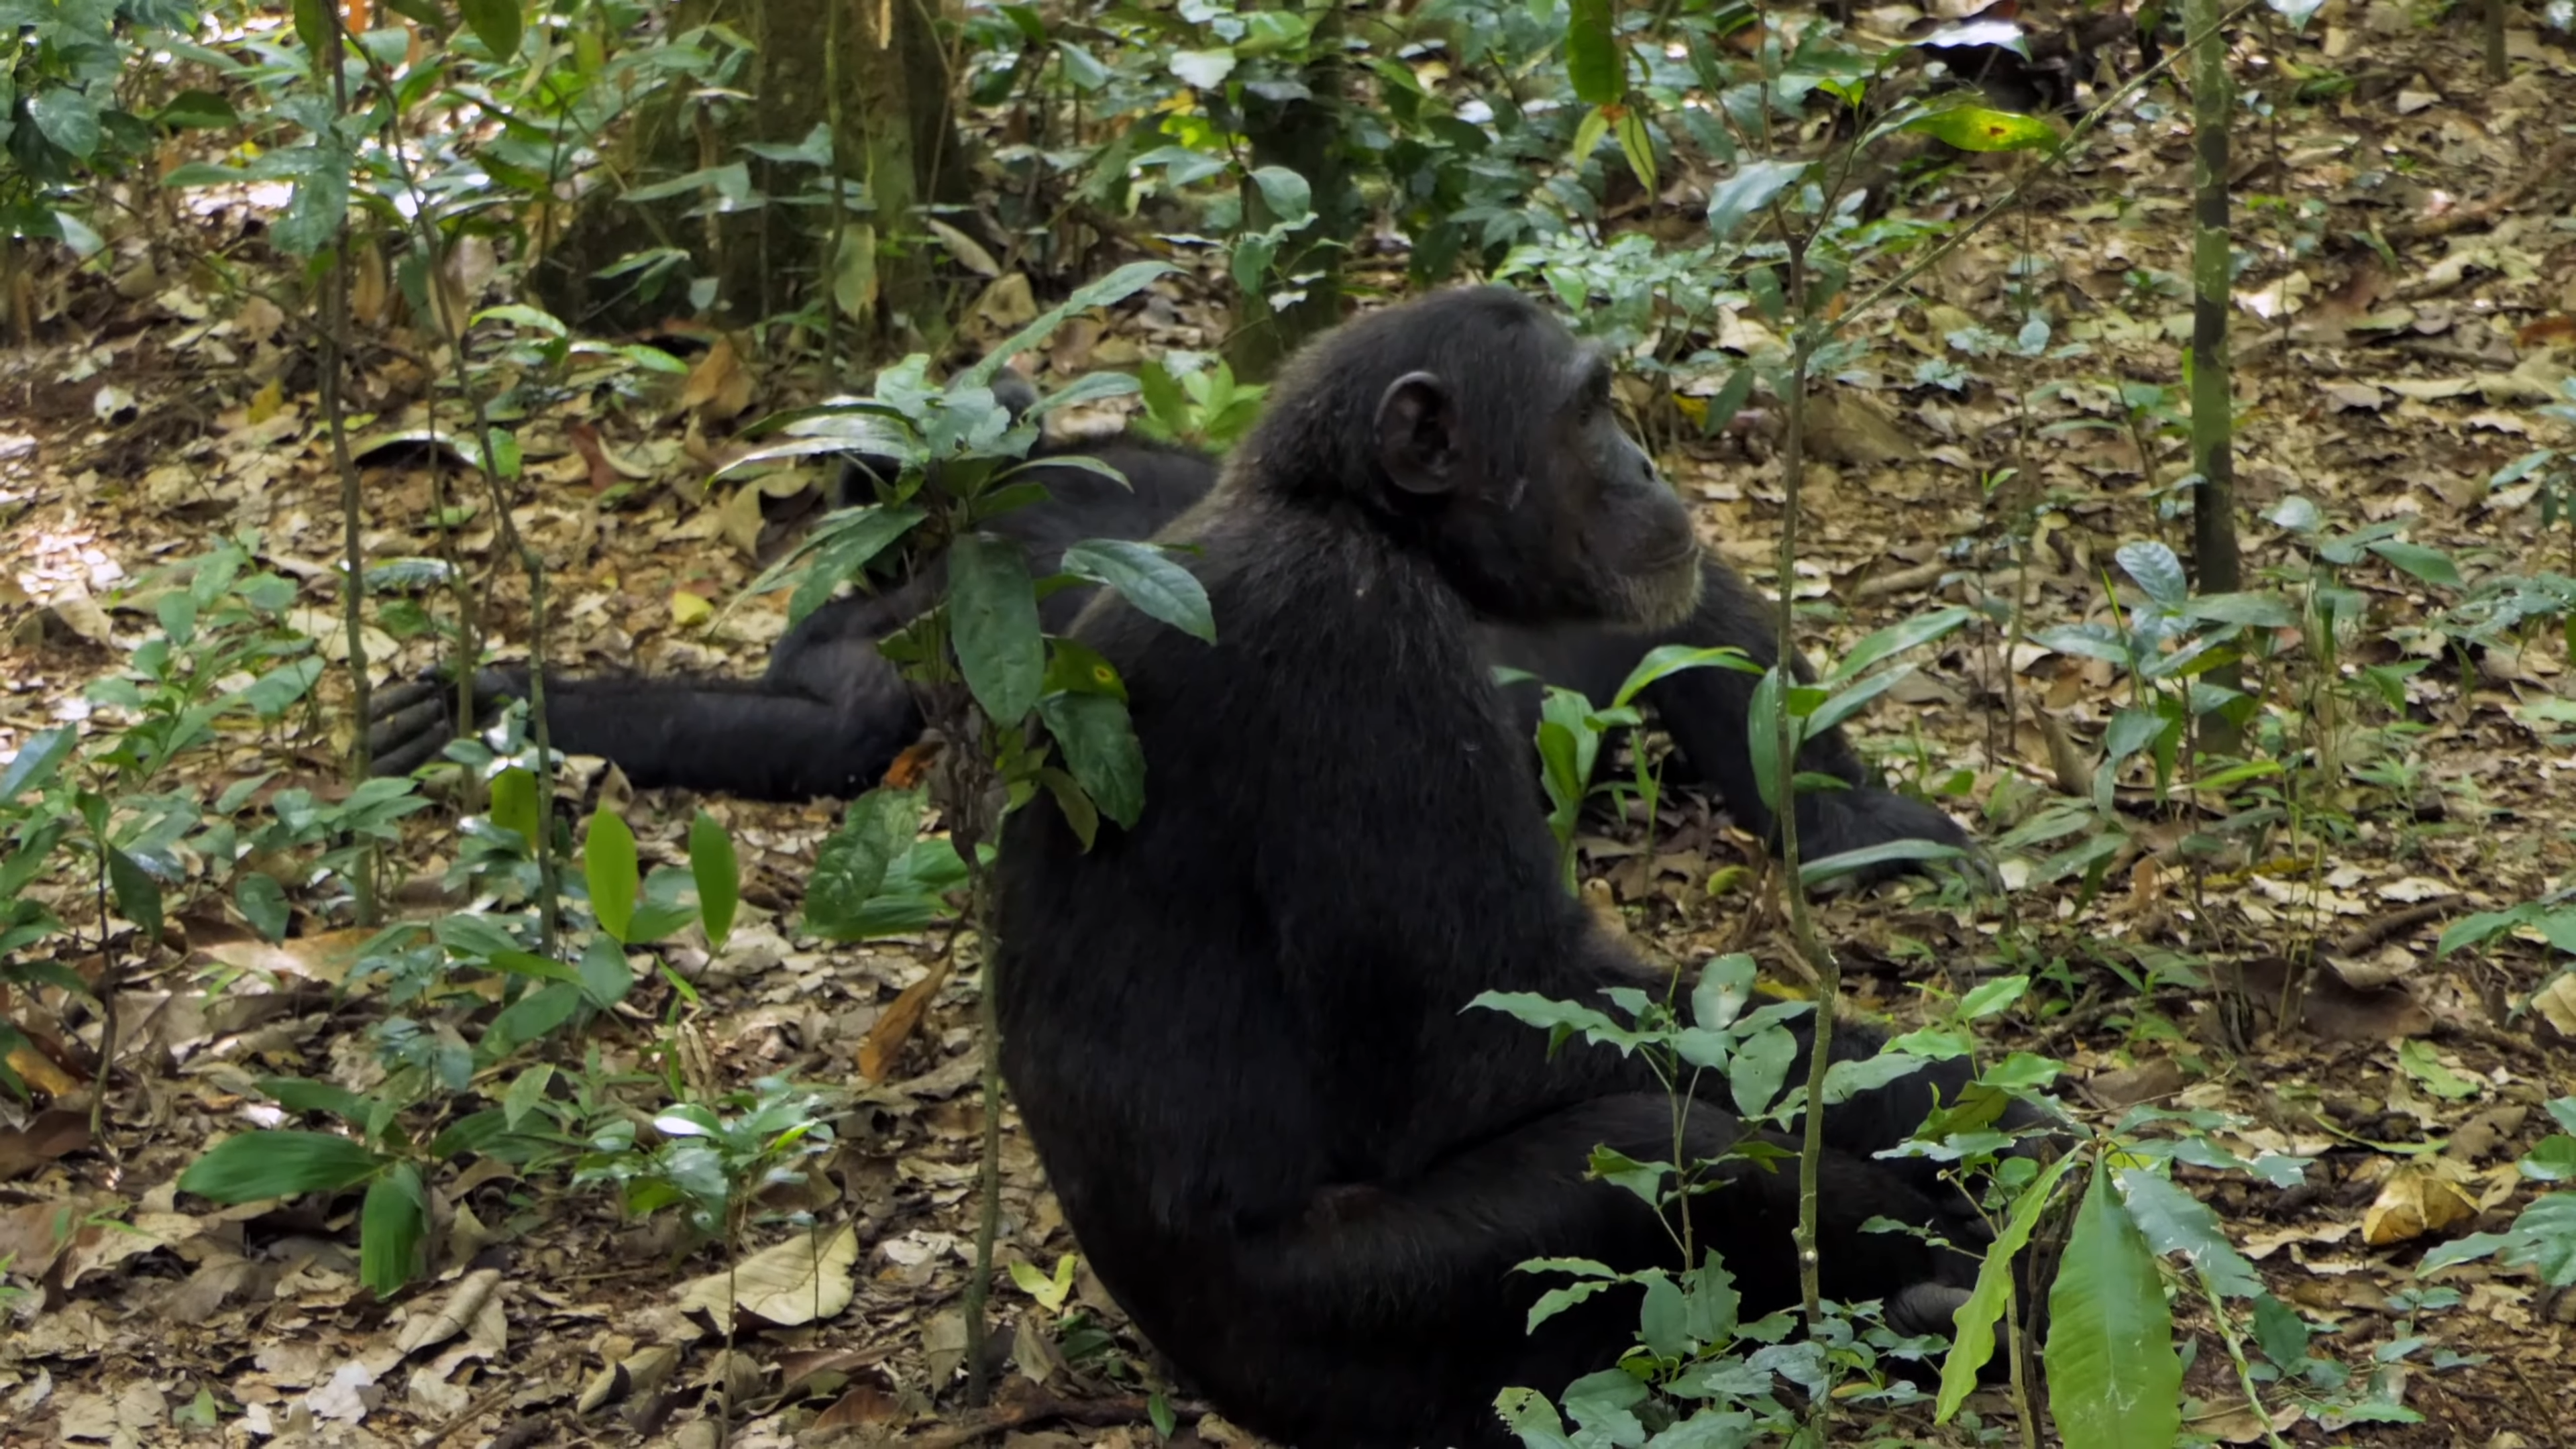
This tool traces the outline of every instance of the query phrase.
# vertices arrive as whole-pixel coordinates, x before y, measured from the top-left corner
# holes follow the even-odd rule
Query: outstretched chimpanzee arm
[[[895,607],[884,599],[855,596],[827,604],[781,641],[762,680],[550,676],[546,687],[550,742],[561,752],[609,758],[639,787],[679,787],[769,801],[853,796],[873,786],[921,729],[920,716],[900,678],[873,646]],[[451,736],[452,687],[432,679],[380,691],[370,734],[376,774],[401,774],[431,759]],[[477,715],[530,692],[524,668],[483,670],[476,680]]]

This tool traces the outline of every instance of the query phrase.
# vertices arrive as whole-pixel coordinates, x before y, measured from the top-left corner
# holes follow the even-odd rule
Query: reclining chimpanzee
[[[1625,653],[1629,636],[1755,639],[1695,542],[1685,509],[1610,412],[1605,362],[1519,293],[1490,288],[1447,291],[1346,324],[1295,360],[1210,503],[1174,527],[1219,622],[1211,647],[1104,593],[1071,626],[1123,676],[1151,783],[1136,827],[1103,826],[1087,851],[1050,798],[1010,816],[999,856],[996,982],[1005,1077],[1072,1229],[1100,1278],[1144,1332],[1232,1420],[1302,1449],[1509,1445],[1490,1405],[1505,1385],[1556,1392],[1634,1342],[1635,1296],[1604,1296],[1524,1331],[1543,1280],[1513,1269],[1533,1257],[1583,1257],[1626,1271],[1679,1263],[1668,1227],[1628,1190],[1584,1175],[1597,1143],[1646,1161],[1673,1160],[1676,1124],[1665,1089],[1644,1061],[1463,1007],[1486,989],[1590,1003],[1610,986],[1664,981],[1558,884],[1550,833],[1528,805],[1526,735],[1489,679],[1492,625],[1539,636],[1584,629]],[[1976,1242],[1966,1201],[1921,1158],[1876,1160],[1966,1080],[1950,1062],[1829,1109],[1820,1196],[1823,1291],[1841,1301],[1883,1297],[1900,1329],[1941,1327],[1975,1273],[1974,1259],[1911,1235],[1861,1230],[1879,1214]],[[1746,1320],[1797,1300],[1796,1175],[1736,1161],[1689,1203],[1697,1242],[1719,1249],[1738,1282]],[[1710,1161],[1743,1133],[1714,1072],[1697,1083],[1680,1150]],[[1704,731],[1734,757],[1741,688],[1710,672]],[[1875,1049],[1865,1032],[1842,1029],[1837,1056]]]
[[[553,676],[547,682],[550,735],[557,749],[612,759],[639,787],[674,786],[769,800],[848,796],[872,787],[923,726],[912,696],[874,645],[935,597],[932,575],[876,593],[848,595],[815,611],[782,638],[760,680]],[[1067,545],[1092,537],[1150,537],[1207,494],[1219,471],[1211,456],[1125,434],[1106,442],[1044,443],[1035,456],[1094,456],[1126,475],[1128,488],[1081,467],[1040,467],[1020,476],[1048,487],[1050,499],[997,517],[992,529],[1027,546],[1035,576],[1046,577]],[[1771,609],[1723,561],[1702,552],[1699,604],[1685,616],[1648,630],[1584,621],[1532,624],[1504,617],[1479,625],[1489,659],[1607,702],[1644,654],[1658,645],[1734,646],[1764,665],[1776,657]],[[1746,745],[1746,712],[1758,676],[1722,666],[1668,675],[1642,696],[1677,745],[1671,778],[1712,785],[1740,824],[1769,839],[1773,821],[1760,796]],[[1799,796],[1801,854],[1809,860],[1905,839],[1965,846],[1965,834],[1938,808],[1881,788],[1838,728],[1809,740],[1798,769],[1846,781],[1849,789],[1810,789]],[[377,774],[402,774],[430,760],[450,737],[453,688],[422,679],[379,690],[370,741]],[[486,669],[476,676],[478,709],[527,695],[524,669]],[[1042,600],[1041,619],[1050,631],[1063,630],[1095,590],[1076,587]],[[1538,719],[1540,687],[1527,681],[1506,690],[1529,741]],[[1026,381],[1007,373],[997,387],[1017,411],[1036,399]],[[856,470],[844,471],[844,501],[865,502],[868,492]],[[1901,866],[1860,873],[1858,881],[1882,878]]]

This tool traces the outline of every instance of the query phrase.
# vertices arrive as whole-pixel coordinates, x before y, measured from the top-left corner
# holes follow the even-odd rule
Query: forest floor
[[[718,1442],[701,1397],[733,1394],[732,1444],[860,1442],[1149,1445],[1142,1352],[1087,1272],[1052,1306],[1007,1278],[995,1297],[1012,1359],[995,1409],[960,1408],[961,1292],[973,1244],[979,1110],[970,952],[908,1033],[885,1024],[955,944],[945,931],[851,948],[799,937],[794,906],[836,810],[629,791],[594,769],[580,785],[621,806],[650,860],[675,861],[698,808],[735,831],[751,910],[724,957],[672,953],[695,1004],[650,981],[588,1041],[608,1068],[660,1072],[666,1045],[693,1080],[725,1087],[782,1074],[853,1089],[807,1202],[822,1230],[764,1229],[732,1256],[679,1238],[670,1214],[625,1218],[610,1191],[521,1191],[499,1168],[437,1183],[440,1277],[387,1304],[357,1286],[355,1201],[209,1210],[173,1182],[212,1139],[248,1124],[249,1079],[276,1072],[364,1081],[381,1003],[334,989],[352,934],[311,921],[273,948],[209,899],[120,994],[119,1075],[102,1135],[89,1134],[80,1048],[31,1078],[42,1110],[0,1103],[0,1260],[22,1289],[0,1343],[0,1444]],[[2348,669],[2426,658],[2378,782],[2312,802],[2351,821],[2318,871],[2184,860],[2179,824],[2133,775],[2119,789],[2131,839],[2098,893],[2008,859],[2011,908],[1902,885],[1825,906],[1857,1008],[1907,1016],[1920,989],[1996,969],[1999,940],[2027,953],[2064,1013],[2007,1022],[2002,1042],[2062,1057],[2068,1102],[2098,1122],[2139,1101],[2235,1111],[2252,1124],[2219,1139],[2318,1159],[2296,1191],[2186,1172],[2279,1296],[2331,1328],[2315,1351],[2363,1371],[2393,1341],[2429,1338],[2399,1369],[2419,1425],[2278,1424],[2290,1444],[2564,1445],[2576,1420],[2576,1297],[2479,1264],[2442,1274],[2458,1306],[2417,1311],[2421,1249],[2530,1199],[2511,1164],[2549,1129],[2541,1102],[2576,1090],[2575,1019],[2504,1013],[2553,969],[2546,947],[2520,937],[2436,959],[2443,927],[2576,881],[2576,757],[2563,636],[2544,626],[2503,647],[2454,650],[2442,622],[2458,595],[2368,558],[2346,571],[2372,610]],[[2331,5],[2305,37],[2250,37],[2250,57],[2343,66],[2357,88],[2241,132],[2238,194],[2284,201],[2239,212],[2238,475],[2251,576],[2300,556],[2268,514],[2295,493],[2346,526],[2415,515],[2407,540],[2446,551],[2470,578],[2576,571],[2576,525],[2490,475],[2533,447],[2576,445],[2554,421],[2576,332],[2576,64],[2563,34],[2514,30],[2512,81],[2484,81],[2469,16],[2425,24],[2399,5]],[[1943,264],[1873,365],[1828,393],[1813,430],[1799,596],[1825,606],[1810,643],[1829,650],[1934,605],[2016,597],[2030,627],[2108,617],[2103,585],[2120,542],[2182,535],[2155,495],[2189,469],[2180,437],[2130,426],[2122,386],[2179,388],[2189,299],[2139,275],[2188,276],[2188,131],[2167,89],[2160,113],[2104,129],[2080,163]],[[341,519],[298,334],[267,300],[218,309],[185,278],[118,290],[77,282],[51,335],[0,365],[0,508],[9,552],[0,741],[91,714],[82,694],[151,628],[114,590],[223,531],[256,526],[269,564],[309,583],[312,631],[345,658],[328,599]],[[553,557],[564,663],[755,672],[784,623],[780,595],[714,611],[757,571],[758,504],[701,487],[735,425],[793,400],[721,347],[659,409],[569,403],[520,426],[531,486],[515,518]],[[1899,775],[1969,778],[1960,815],[1994,836],[2128,700],[2108,665],[1962,634],[1856,724]],[[1587,847],[1588,892],[1646,946],[1684,964],[1742,948],[1794,981],[1755,843],[1687,798],[1645,832],[1605,823]],[[1719,439],[1661,450],[1716,547],[1765,582],[1778,520],[1778,416],[1751,413]],[[857,1252],[856,1294],[830,1319],[725,1338],[685,1306],[696,1280],[763,1251],[764,1273],[825,1273],[833,1251]],[[1047,381],[1221,338],[1216,288],[1187,278],[1053,343]],[[1984,358],[1956,392],[1913,380],[1963,324],[2013,334],[2007,263],[2023,247],[2054,262],[2043,298],[2077,359]],[[208,795],[256,771],[332,791],[346,712],[298,739],[238,738],[192,765]],[[1073,1244],[1025,1139],[1004,1134],[1002,1254],[1050,1275]],[[425,552],[430,471],[392,448],[367,460],[371,553]],[[2223,1025],[2204,979],[2234,971],[2268,1004],[2294,965],[2315,968],[2304,1019]],[[398,905],[427,913],[457,842],[450,813],[411,821]],[[2217,1409],[2194,1427],[2225,1442],[2260,1442],[2204,1320],[2191,1387]],[[2004,561],[2000,497],[2054,495],[2027,569]],[[424,381],[387,354],[366,383],[396,427]],[[418,669],[428,646],[371,636],[369,656]],[[2409,1207],[2458,1220],[2421,1235],[2394,1226]],[[895,1052],[877,1081],[855,1066],[868,1042]],[[1120,1335],[1086,1354],[1071,1313]],[[525,615],[504,591],[502,634],[523,646]],[[2000,167],[1963,174],[1959,193],[2000,190]],[[1251,1442],[1208,1420],[1181,1441]]]

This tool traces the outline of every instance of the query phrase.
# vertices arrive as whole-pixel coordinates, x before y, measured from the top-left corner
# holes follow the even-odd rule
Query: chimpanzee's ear
[[[1390,384],[1380,401],[1376,422],[1380,460],[1395,487],[1418,496],[1446,494],[1456,488],[1461,465],[1458,412],[1452,391],[1437,375],[1415,370]]]

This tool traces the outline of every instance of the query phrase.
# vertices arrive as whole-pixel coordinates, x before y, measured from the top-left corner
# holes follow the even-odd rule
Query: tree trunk
[[[969,196],[971,169],[955,121],[943,32],[949,0],[688,0],[671,29],[722,23],[759,47],[735,84],[752,102],[715,102],[678,85],[642,104],[610,146],[610,175],[583,196],[570,223],[545,248],[535,278],[540,297],[554,313],[585,328],[637,327],[674,315],[705,315],[732,326],[778,315],[839,290],[865,295],[864,336],[873,344],[942,324],[915,206],[926,200],[957,202]],[[684,194],[637,203],[624,199],[631,190],[738,163],[748,167],[758,204],[726,210],[712,184]],[[770,163],[744,150],[745,143],[798,144],[820,123],[834,126],[843,177],[839,187],[809,166]],[[648,296],[637,285],[639,273],[600,279],[598,270],[659,247],[688,253],[689,292],[679,296],[670,282]],[[781,205],[779,197],[838,189],[853,204],[836,219],[830,206]],[[841,249],[855,239],[868,247],[858,258]]]

